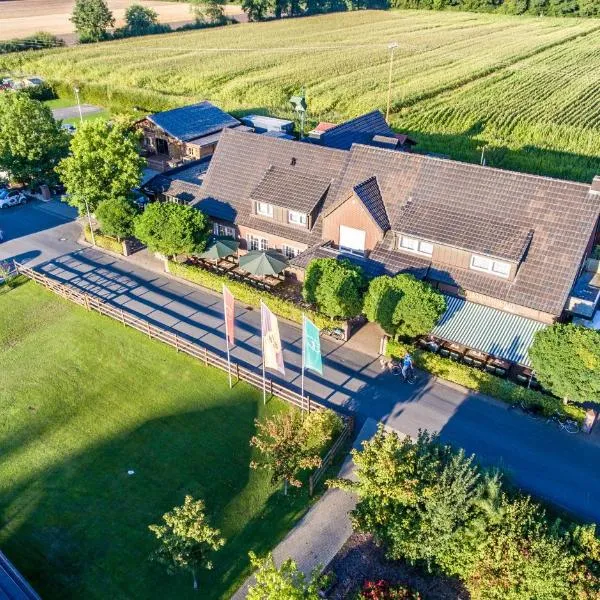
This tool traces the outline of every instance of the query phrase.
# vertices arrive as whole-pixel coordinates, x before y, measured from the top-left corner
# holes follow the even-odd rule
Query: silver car
[[[6,208],[17,205],[27,203],[28,197],[25,193],[20,190],[14,189],[4,189],[0,191],[0,208]]]

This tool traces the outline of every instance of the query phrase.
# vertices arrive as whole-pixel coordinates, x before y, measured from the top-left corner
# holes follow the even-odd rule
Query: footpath
[[[355,507],[357,500],[354,494],[338,489],[328,489],[321,498],[296,525],[273,551],[274,562],[278,566],[289,557],[294,560],[302,572],[309,574],[317,567],[325,568],[335,556],[352,533],[352,527],[349,514]],[[368,418],[354,441],[353,448],[360,450],[363,442],[371,438],[377,430],[377,423],[374,419]],[[349,454],[341,468],[338,476],[345,479],[356,480],[354,462]],[[232,600],[245,600],[249,588],[255,580],[251,575],[232,597]]]

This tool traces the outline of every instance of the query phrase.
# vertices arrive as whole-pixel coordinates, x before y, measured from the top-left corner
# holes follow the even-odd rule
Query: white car
[[[12,189],[14,190],[5,189],[0,191],[0,208],[5,208],[25,203],[28,199],[27,195],[20,190]]]

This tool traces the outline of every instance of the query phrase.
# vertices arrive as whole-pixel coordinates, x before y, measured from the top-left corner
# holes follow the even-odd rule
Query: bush
[[[13,52],[17,52],[62,46],[64,45],[64,41],[49,33],[45,32],[39,32],[27,37],[8,40],[0,41],[0,54],[3,54]]]
[[[95,212],[97,218],[100,222],[102,230],[106,235],[115,237],[119,240],[130,237],[133,233],[134,220],[139,211],[136,206],[132,201],[125,198],[112,198],[101,202]]]
[[[313,259],[307,267],[303,288],[303,296],[306,301],[317,306],[320,312],[332,318],[338,318],[347,319],[357,316],[362,310],[365,279],[361,268],[345,259],[339,260],[333,258]]]
[[[389,582],[384,580],[370,581],[364,581],[362,590],[359,595],[358,600],[421,600],[421,595],[416,591],[401,585],[392,586]]]
[[[170,261],[169,270],[172,274],[202,286],[221,293],[223,284],[227,285],[237,301],[258,308],[262,299],[268,305],[270,310],[277,315],[299,324],[302,323],[302,314],[304,314],[314,322],[319,328],[343,326],[343,322],[338,320],[331,320],[311,310],[303,309],[292,301],[281,298],[274,294],[264,291],[260,291],[243,283],[232,280],[225,276],[219,275],[189,264],[182,264]]]
[[[121,242],[114,238],[109,236],[103,235],[101,231],[95,230],[94,235],[95,242],[97,246],[118,254],[123,254],[123,246]],[[84,236],[87,242],[93,243],[91,234],[89,224],[84,225]]]
[[[538,391],[529,389],[507,380],[464,364],[458,363],[439,355],[404,344],[388,341],[387,355],[400,359],[409,350],[416,366],[441,378],[493,397],[513,405],[521,404],[533,411],[546,416],[551,416],[557,413],[565,417],[582,423],[585,417],[585,411],[577,406],[563,404],[558,398],[544,394]]]

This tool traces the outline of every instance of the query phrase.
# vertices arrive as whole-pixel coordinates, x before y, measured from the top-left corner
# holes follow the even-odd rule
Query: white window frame
[[[247,239],[247,247],[249,251],[256,250],[265,251],[269,249],[269,243],[267,239],[262,237],[257,236],[252,234],[248,234]]]
[[[256,211],[257,215],[268,217],[273,217],[273,205],[265,202],[256,201]]]
[[[307,220],[307,214],[297,211],[289,210],[288,213],[288,222],[292,224],[306,226]]]
[[[403,250],[431,257],[433,253],[433,243],[428,242],[407,236],[402,235],[400,239],[398,244],[400,249]]]
[[[220,237],[230,237],[235,239],[236,235],[235,228],[218,223],[214,222],[213,225],[213,235]]]
[[[297,256],[301,253],[301,250],[298,248],[290,246],[286,244],[282,244],[282,252],[287,258],[291,260]]]
[[[487,273],[497,277],[501,277],[506,279],[509,278],[511,270],[511,264],[506,262],[475,254],[471,254],[470,268],[477,271]],[[479,265],[475,264],[480,261]],[[484,264],[488,266],[483,266]]]

